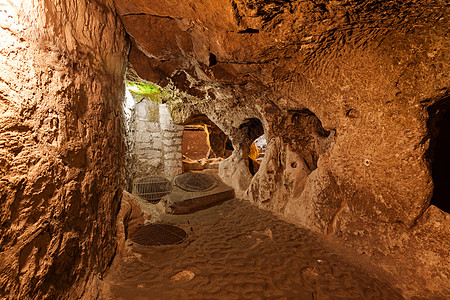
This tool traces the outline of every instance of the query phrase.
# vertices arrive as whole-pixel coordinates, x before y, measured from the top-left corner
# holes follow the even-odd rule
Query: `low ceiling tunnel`
[[[449,299],[450,250],[450,47],[448,31],[450,7],[445,0],[417,1],[316,1],[206,0],[202,1],[80,0],[0,0],[0,299],[242,299],[246,298],[345,299]],[[180,239],[166,246],[167,239],[152,247],[133,233],[137,226],[162,223],[183,229],[178,232],[168,225],[158,229],[164,237],[176,234]]]

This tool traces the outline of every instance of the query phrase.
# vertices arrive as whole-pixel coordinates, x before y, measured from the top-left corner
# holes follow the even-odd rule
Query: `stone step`
[[[166,213],[177,215],[182,214],[190,214],[200,210],[206,209],[222,203],[235,197],[235,194],[233,189],[222,182],[218,176],[209,171],[207,174],[215,179],[216,183],[214,187],[206,191],[199,191],[193,192],[185,190],[174,184],[172,193],[163,198],[166,203]],[[176,182],[175,178],[174,182]]]

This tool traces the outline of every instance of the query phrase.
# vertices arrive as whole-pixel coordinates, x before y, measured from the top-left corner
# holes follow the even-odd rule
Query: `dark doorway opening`
[[[450,97],[446,97],[446,98],[436,103],[428,108],[429,116],[429,123],[428,123],[431,136],[430,143],[430,147],[428,152],[428,156],[431,160],[431,166],[434,189],[431,203],[447,213],[450,213]]]
[[[246,136],[245,147],[248,156],[248,160],[247,160],[249,172],[253,175],[255,175],[259,169],[261,163],[264,157],[267,144],[266,139],[264,134],[264,130],[262,122],[258,119],[254,118],[250,118],[245,121],[241,124],[239,128],[245,131]]]

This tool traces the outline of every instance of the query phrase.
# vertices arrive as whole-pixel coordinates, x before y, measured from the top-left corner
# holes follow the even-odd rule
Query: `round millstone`
[[[168,224],[148,224],[150,225],[141,226],[135,231],[130,234],[130,240],[137,244],[144,246],[152,246],[173,245],[182,243],[187,237],[187,233],[182,229],[176,226]]]
[[[186,173],[180,175],[175,178],[175,185],[182,189],[186,191],[193,192],[202,192],[210,190],[217,186],[217,180],[212,176],[206,174],[198,173]]]

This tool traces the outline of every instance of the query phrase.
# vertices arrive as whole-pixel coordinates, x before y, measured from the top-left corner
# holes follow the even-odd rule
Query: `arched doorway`
[[[183,172],[187,171],[209,169],[217,169],[219,162],[230,156],[233,150],[231,142],[226,134],[205,115],[198,115],[190,118],[185,122],[185,126],[183,134],[182,148],[183,162]]]

